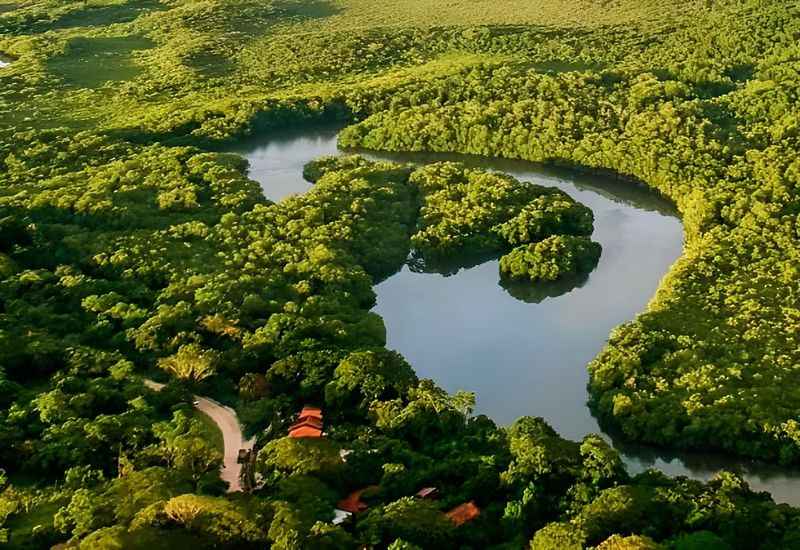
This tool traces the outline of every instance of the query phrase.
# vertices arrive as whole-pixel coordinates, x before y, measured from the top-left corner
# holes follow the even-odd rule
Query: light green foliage
[[[568,471],[574,464],[578,458],[578,444],[560,438],[553,429],[540,418],[523,417],[515,422],[508,431],[510,453],[513,458],[507,469],[503,474],[503,480],[508,484],[518,484],[525,485],[530,481],[540,481],[550,476],[559,476]]]
[[[500,259],[500,269],[502,273],[513,278],[525,278],[533,281],[551,281],[588,272],[597,265],[601,252],[601,246],[585,237],[576,237],[565,235],[555,235],[536,243],[518,247]]]
[[[340,135],[341,145],[397,150],[456,152],[582,165],[640,180],[676,202],[687,228],[685,253],[663,282],[647,312],[617,330],[590,368],[593,403],[600,418],[621,428],[626,437],[666,445],[723,450],[789,464],[800,461],[798,410],[798,238],[798,11],[792,2],[677,0],[430,2],[255,0],[36,0],[0,4],[0,51],[13,59],[0,73],[0,459],[11,483],[0,495],[0,535],[23,547],[46,548],[74,536],[91,548],[330,548],[410,543],[446,547],[506,547],[563,548],[602,545],[701,544],[747,549],[796,547],[800,521],[795,509],[776,506],[727,473],[707,484],[649,474],[629,479],[614,452],[594,436],[579,444],[563,441],[542,421],[524,418],[505,431],[472,414],[473,394],[449,394],[430,381],[417,381],[403,360],[384,351],[385,328],[375,313],[372,284],[402,267],[411,248],[505,256],[523,278],[546,278],[589,269],[599,252],[590,241],[592,214],[564,194],[450,163],[416,168],[355,158],[319,160],[305,169],[313,191],[274,205],[265,199],[238,156],[211,152],[217,141],[317,122],[355,122]],[[252,428],[271,426],[258,461],[268,483],[256,496],[203,497],[200,478],[217,470],[218,458],[186,418],[167,419],[186,394],[170,386],[157,396],[137,382],[136,371],[160,365],[234,402],[236,382]],[[324,441],[277,440],[302,404],[325,404],[331,433]],[[334,500],[347,490],[378,482],[372,510],[346,528],[328,525]],[[441,510],[477,498],[482,510],[480,522],[452,530],[435,505],[406,498],[423,485],[442,489]],[[39,486],[21,491],[26,475]],[[345,465],[338,451],[353,450]]]
[[[488,173],[478,170],[469,170],[455,163],[432,164],[415,171],[410,180],[420,191],[422,198],[419,226],[419,231],[412,236],[412,243],[419,251],[440,255],[492,252],[502,248],[502,242],[495,233],[495,227],[517,214],[525,205],[542,192],[538,187],[523,184],[508,176]]]
[[[597,435],[589,434],[581,442],[579,450],[582,458],[582,474],[594,487],[604,487],[620,480],[626,480],[627,475],[619,453],[610,446],[607,442]]]
[[[593,231],[593,214],[589,209],[573,200],[565,194],[557,192],[550,192],[536,198],[527,205],[512,219],[495,229],[509,244],[514,246],[544,239],[554,234],[562,234],[590,236]]]
[[[258,454],[258,467],[260,472],[264,474],[277,473],[285,476],[294,475],[318,475],[324,478],[335,479],[344,469],[345,465],[340,456],[340,449],[336,444],[325,438],[305,438],[297,439],[286,437],[269,442]]]
[[[620,535],[613,535],[597,546],[597,550],[657,550],[662,547],[654,543],[650,538],[635,535],[624,537]]]
[[[218,360],[215,353],[211,350],[205,350],[195,344],[187,344],[180,347],[174,355],[159,360],[158,364],[160,368],[166,371],[171,375],[180,380],[192,383],[200,382],[214,375],[216,371],[216,364]]]
[[[374,419],[376,427],[390,433],[402,434],[407,438],[421,441],[431,435],[455,429],[463,424],[474,407],[475,395],[464,391],[451,395],[438,387],[430,379],[423,379],[416,386],[409,389],[407,397],[383,401],[373,401],[370,407],[370,414]]]
[[[604,490],[597,498],[582,510],[576,522],[587,535],[588,540],[598,542],[603,540],[614,533],[624,532],[641,532],[645,530],[652,533],[657,533],[662,529],[666,528],[668,510],[665,503],[659,504],[650,490],[637,487],[624,486]]]
[[[220,545],[232,545],[246,543],[266,543],[266,534],[258,524],[233,503],[225,499],[188,494],[172,498],[164,504],[163,513],[169,522],[173,523],[201,536],[210,538]]]
[[[530,550],[582,550],[585,546],[585,535],[580,529],[569,523],[559,522],[555,522],[547,525],[537,531],[530,544]]]
[[[590,210],[556,189],[520,182],[510,176],[471,169],[456,163],[437,163],[415,170],[409,181],[419,189],[421,206],[417,232],[411,238],[412,244],[421,255],[435,257],[460,255],[465,256],[499,253],[509,247],[538,241],[558,233],[588,235],[593,231],[593,217]]]
[[[222,451],[216,447],[214,440],[205,437],[206,429],[199,420],[193,418],[178,410],[174,415],[172,421],[159,423],[153,426],[154,435],[160,440],[157,448],[152,450],[170,467],[183,472],[193,480],[198,481],[204,474],[215,471],[219,468],[222,462]]]
[[[420,213],[416,232],[411,237],[417,269],[421,263],[426,270],[436,270],[452,264],[468,264],[496,256],[518,246],[501,260],[501,273],[534,281],[551,281],[589,271],[596,265],[600,246],[583,237],[573,237],[569,235],[590,235],[593,230],[593,216],[590,210],[557,189],[520,182],[510,176],[471,169],[457,163],[447,162],[432,164],[418,169],[412,173],[409,181],[418,189],[420,197]]]

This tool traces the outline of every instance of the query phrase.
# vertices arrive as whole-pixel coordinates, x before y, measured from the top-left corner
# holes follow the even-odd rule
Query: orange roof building
[[[304,426],[299,426],[293,427],[289,433],[289,437],[294,438],[322,438],[322,432],[320,429],[310,426],[302,425]]]
[[[368,508],[367,504],[361,501],[362,494],[367,491],[377,489],[377,486],[368,486],[368,487],[355,491],[342,500],[337,503],[337,508],[342,511],[349,512],[354,514],[362,512]]]
[[[321,409],[314,407],[304,407],[298,417],[298,421],[289,428],[289,436],[293,438],[318,438],[323,436],[323,428],[322,413]]]
[[[451,510],[445,515],[452,521],[455,526],[460,526],[477,518],[480,514],[480,510],[473,501],[469,501],[469,502],[462,504]]]
[[[322,409],[318,408],[319,407],[304,406],[299,415],[298,420],[303,420],[307,418],[314,418],[322,421],[323,418]]]

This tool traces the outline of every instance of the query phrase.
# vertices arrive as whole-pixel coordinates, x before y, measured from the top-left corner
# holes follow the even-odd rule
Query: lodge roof
[[[447,516],[456,526],[460,526],[477,518],[480,514],[480,510],[473,501],[469,501],[458,506],[447,512]]]
[[[323,433],[322,409],[316,407],[304,406],[298,417],[298,421],[289,428],[289,436],[293,438],[317,438],[322,437]]]
[[[368,508],[367,504],[361,501],[361,497],[364,492],[371,490],[378,489],[378,486],[369,486],[353,492],[344,499],[337,503],[337,508],[343,511],[354,513],[358,513],[364,511]]]
[[[309,423],[303,422],[304,423],[299,423],[291,427],[289,431],[289,437],[296,438],[317,438],[322,437],[322,428]]]
[[[321,430],[323,429],[323,424],[321,420],[314,418],[308,418],[299,421],[292,425],[289,429],[290,431],[296,428],[304,426],[314,427],[315,428]]]
[[[315,418],[322,421],[323,417],[322,409],[317,407],[304,406],[299,415],[298,419],[311,418]]]

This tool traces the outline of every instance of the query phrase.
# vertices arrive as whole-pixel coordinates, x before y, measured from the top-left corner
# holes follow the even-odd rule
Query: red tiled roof
[[[302,419],[307,418],[315,418],[322,421],[323,416],[321,408],[315,407],[305,406],[301,411],[298,418],[302,420]]]
[[[342,500],[337,503],[337,508],[341,510],[353,513],[358,513],[367,509],[368,505],[361,501],[361,497],[364,492],[377,488],[377,486],[370,486],[359,490],[355,491]]]
[[[322,437],[322,431],[318,429],[305,426],[303,426],[292,430],[289,434],[290,437],[295,438],[318,438]]]
[[[308,418],[310,419],[305,419],[298,422],[292,425],[289,429],[290,431],[298,427],[307,426],[315,428],[321,430],[323,429],[323,424],[321,420],[313,418]]]
[[[289,428],[289,436],[293,438],[303,438],[307,437],[314,438],[318,438],[322,436],[322,425],[321,421],[313,421],[313,419],[297,423]]]
[[[480,510],[472,501],[462,504],[451,510],[446,515],[457,527],[477,518],[480,514]]]
[[[322,436],[323,425],[322,412],[320,408],[308,406],[304,406],[298,417],[298,421],[289,428],[289,436],[295,438],[309,437],[318,438]]]

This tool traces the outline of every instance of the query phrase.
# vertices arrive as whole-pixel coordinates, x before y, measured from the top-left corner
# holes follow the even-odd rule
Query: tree
[[[648,537],[633,535],[625,537],[618,535],[613,535],[597,546],[597,550],[659,550],[661,547]]]
[[[244,509],[236,506],[236,504],[224,498],[187,494],[174,497],[164,504],[163,512],[170,522],[197,534],[211,539],[221,546],[232,546],[244,544],[266,543],[267,535],[253,518],[249,517]]]
[[[205,439],[202,425],[196,420],[189,417],[182,411],[176,411],[171,422],[162,422],[153,426],[153,432],[160,441],[158,447],[154,450],[166,463],[170,467],[183,472],[196,483],[207,473],[217,471],[222,464],[223,456],[210,442]]]
[[[698,532],[681,535],[674,541],[673,546],[676,550],[730,550],[731,546],[714,533],[707,531],[698,531]]]
[[[570,523],[558,522],[548,524],[541,529],[537,531],[530,544],[531,550],[582,550],[585,544],[586,536],[581,529]]]
[[[159,367],[178,379],[190,383],[196,383],[204,380],[216,374],[216,367],[218,360],[218,354],[211,350],[205,349],[196,344],[187,344],[180,347],[178,351],[170,357],[159,359],[158,363]]]
[[[439,510],[437,505],[432,501],[408,497],[404,497],[381,508],[376,508],[368,512],[366,519],[360,521],[358,527],[360,534],[359,538],[369,545],[387,545],[398,538],[413,544],[442,547],[449,545],[454,527],[448,518]]]
[[[239,385],[239,393],[242,398],[248,401],[251,401],[262,398],[268,395],[270,389],[267,381],[264,375],[256,373],[247,373],[240,378]]]
[[[333,380],[327,384],[325,391],[326,401],[330,406],[345,410],[357,407],[365,411],[372,401],[383,399],[392,399],[406,395],[407,391],[417,380],[410,366],[397,352],[386,350],[372,350],[352,353],[342,360],[333,372]]]
[[[554,281],[588,272],[596,266],[601,254],[601,246],[585,237],[577,237],[566,235],[555,235],[538,242],[517,247],[500,259],[500,272],[514,279],[528,279],[533,282],[540,281]]]
[[[344,470],[345,464],[340,457],[340,447],[328,438],[296,438],[285,437],[268,442],[259,452],[257,459],[257,471],[263,475],[268,476],[274,474],[280,477],[296,475],[316,475],[323,479],[336,482]]]

